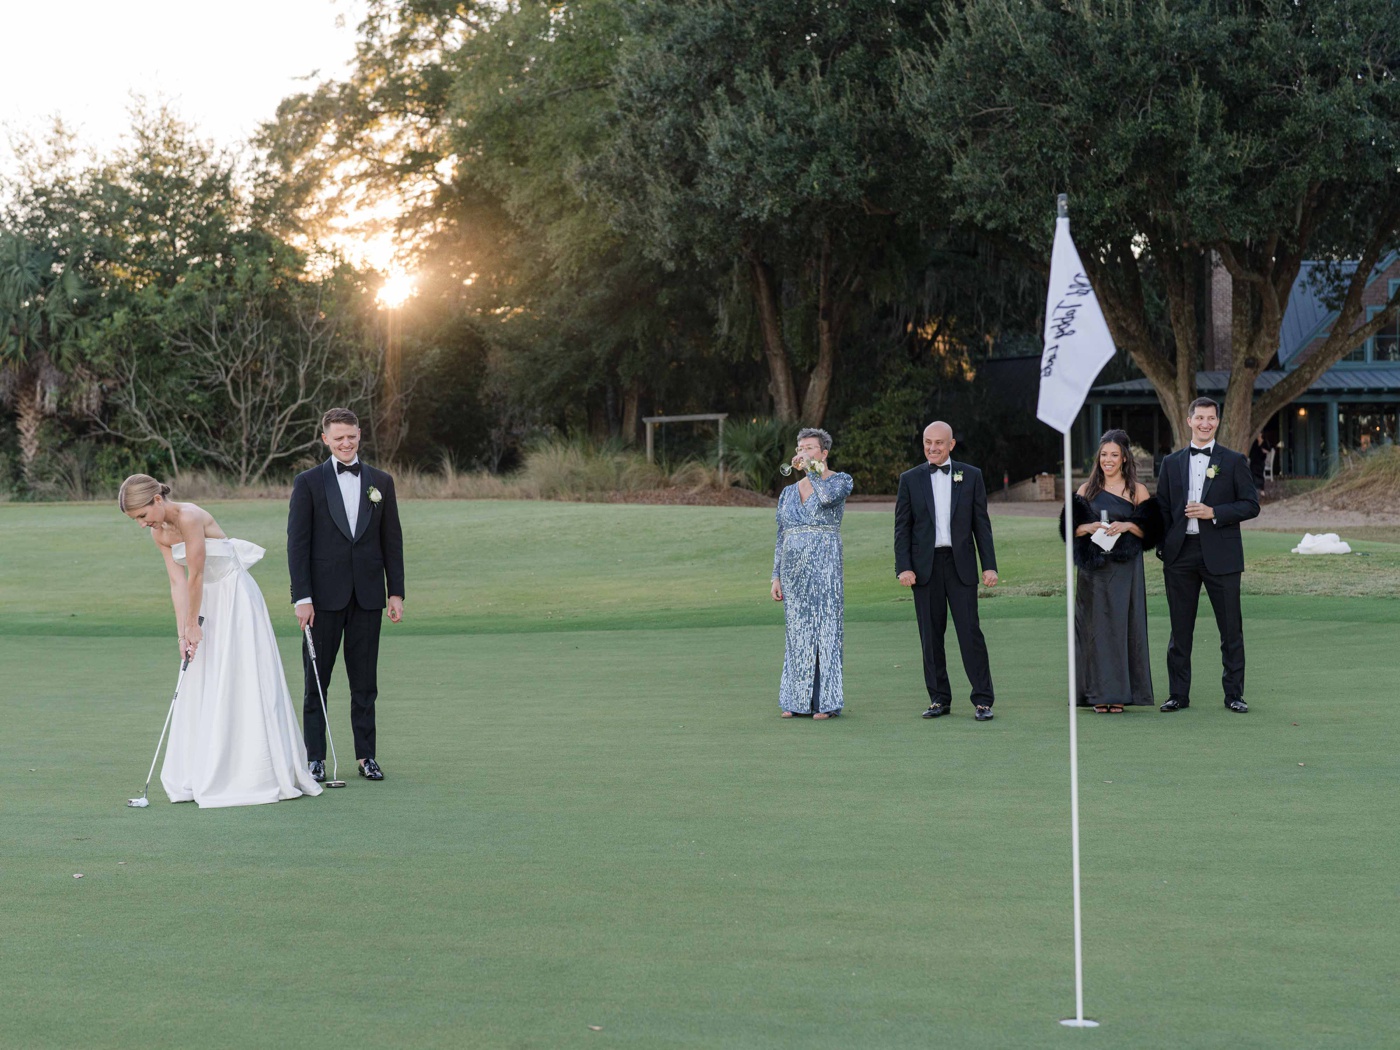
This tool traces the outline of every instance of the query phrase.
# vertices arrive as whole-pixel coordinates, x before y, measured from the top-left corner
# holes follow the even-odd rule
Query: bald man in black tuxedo
[[[929,424],[922,436],[927,463],[901,474],[896,502],[894,535],[895,569],[899,583],[912,589],[921,642],[925,680],[931,703],[922,717],[938,718],[951,712],[951,686],[948,678],[944,640],[950,610],[955,628],[964,668],[972,686],[971,697],[977,721],[991,721],[994,693],[986,645],[978,616],[978,555],[981,561],[981,584],[993,588],[998,578],[984,479],[976,467],[950,459],[955,443],[950,425],[940,421]]]

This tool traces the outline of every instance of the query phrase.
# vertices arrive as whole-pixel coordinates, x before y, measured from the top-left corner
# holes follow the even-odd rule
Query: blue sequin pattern
[[[804,503],[796,483],[781,492],[777,509],[777,532],[773,576],[780,580],[784,598],[786,645],[780,688],[780,708],[785,711],[804,714],[813,713],[814,690],[817,712],[828,713],[840,711],[843,705],[842,657],[844,612],[842,545],[840,530],[846,500],[854,485],[849,474],[833,472],[811,480],[814,492]]]

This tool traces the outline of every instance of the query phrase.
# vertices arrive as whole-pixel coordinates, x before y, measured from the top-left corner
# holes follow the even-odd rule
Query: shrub
[[[779,466],[792,457],[798,426],[771,419],[754,419],[749,421],[726,425],[724,433],[725,459],[740,484],[755,491],[770,494],[776,491],[780,482]]]
[[[694,493],[710,490],[722,489],[718,469],[714,465],[695,460],[688,460],[672,471],[668,480],[670,485]]]
[[[839,453],[840,469],[852,475],[856,491],[868,495],[891,494],[897,491],[899,475],[918,458],[927,394],[923,386],[910,383],[889,386],[873,403],[852,413],[848,422],[835,437],[834,451]]]
[[[527,452],[518,479],[535,499],[582,499],[588,496],[614,492],[632,492],[663,487],[667,481],[666,474],[639,454],[612,443],[596,445],[584,440],[552,440],[538,445]]]

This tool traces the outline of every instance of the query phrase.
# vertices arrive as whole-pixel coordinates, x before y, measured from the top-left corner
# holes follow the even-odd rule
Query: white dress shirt
[[[343,500],[349,527],[352,537],[356,530],[358,515],[360,507],[361,485],[361,475],[347,472],[341,472],[337,470],[337,480]],[[352,466],[359,463],[357,455],[350,465]],[[332,457],[332,464],[339,463]]]
[[[951,471],[951,461],[945,461],[945,465],[950,469],[946,472],[934,466],[931,471],[931,481],[935,507],[936,547],[952,547],[950,520],[952,484]]]
[[[1188,502],[1200,502],[1211,455],[1191,454],[1188,450],[1189,467]],[[1200,519],[1191,518],[1187,520],[1186,535],[1198,535],[1200,530]],[[1191,447],[1203,447],[1209,453],[1213,452],[1215,442],[1213,440],[1204,446],[1196,446],[1194,440]]]
[[[337,470],[337,481],[344,505],[351,535],[355,533],[360,506],[361,488],[361,476],[347,471],[341,472]],[[311,604],[313,599],[308,597],[296,601],[293,605]],[[333,456],[330,461],[333,466],[338,462]],[[351,465],[359,462],[357,455]]]

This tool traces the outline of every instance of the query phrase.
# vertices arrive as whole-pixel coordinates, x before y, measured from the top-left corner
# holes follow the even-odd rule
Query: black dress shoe
[[[1182,710],[1189,708],[1190,702],[1188,698],[1172,696],[1160,707],[1160,711],[1165,712],[1172,712]]]
[[[381,781],[384,777],[383,772],[377,763],[374,758],[367,758],[359,767],[359,775],[369,780],[376,781]]]
[[[326,779],[325,765],[323,760],[314,760],[309,763],[309,769],[312,779],[317,782],[324,782]]]
[[[988,721],[993,719],[993,713],[990,706],[976,706],[975,719],[978,721]]]
[[[1237,713],[1248,713],[1248,707],[1242,696],[1227,696],[1224,701],[1227,709]]]
[[[933,702],[922,715],[923,718],[928,719],[936,718],[950,713],[950,707],[947,703],[937,702]]]

